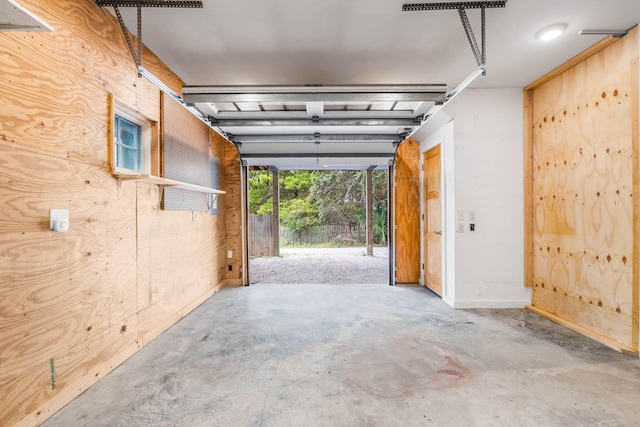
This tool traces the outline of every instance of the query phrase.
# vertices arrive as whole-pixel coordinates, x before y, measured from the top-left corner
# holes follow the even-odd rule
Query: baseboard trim
[[[228,279],[230,280],[225,280],[223,283],[223,288],[230,287],[239,287],[243,286],[242,279]]]
[[[519,308],[524,308],[532,302],[529,300],[457,300],[453,301],[453,307],[456,309],[496,309]]]

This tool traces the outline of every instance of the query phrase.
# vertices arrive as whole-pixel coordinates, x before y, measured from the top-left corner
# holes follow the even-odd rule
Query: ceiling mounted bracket
[[[201,0],[95,0],[97,5],[106,7],[111,6],[113,7],[128,45],[131,54],[138,69],[143,66],[142,59],[142,22],[141,11],[142,7],[160,7],[183,8],[203,8],[203,4]],[[137,7],[137,53],[134,48],[124,21],[118,7]],[[140,73],[138,77],[142,77]]]
[[[506,6],[507,0],[501,1],[487,1],[465,2],[424,3],[412,4],[403,4],[402,11],[448,10],[458,10],[459,15],[466,35],[478,66],[483,69],[482,74],[486,76],[486,29],[485,10],[488,8],[502,8]],[[479,47],[467,16],[466,9],[481,9],[481,48]]]
[[[464,8],[459,8],[458,12],[464,29],[468,40],[476,60],[478,66],[485,64],[485,10],[483,7],[481,10],[481,37],[482,35],[481,51],[479,48],[473,32],[473,28],[471,26]]]

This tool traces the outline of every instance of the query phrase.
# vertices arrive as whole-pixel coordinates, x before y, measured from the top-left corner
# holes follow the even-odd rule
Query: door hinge
[[[425,268],[425,266],[423,262],[421,267],[423,271]]]

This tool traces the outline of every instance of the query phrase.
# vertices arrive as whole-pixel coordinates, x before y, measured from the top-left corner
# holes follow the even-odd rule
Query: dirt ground
[[[388,247],[374,247],[374,256],[366,256],[366,248],[362,247],[356,248],[281,248],[281,257],[271,257],[251,258],[249,265],[249,274],[250,284],[389,284],[389,276]]]

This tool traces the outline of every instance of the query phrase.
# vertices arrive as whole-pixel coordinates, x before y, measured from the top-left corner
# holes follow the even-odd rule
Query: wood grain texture
[[[533,306],[613,340],[621,347],[638,349],[633,326],[638,314],[634,304],[637,285],[637,274],[633,269],[634,249],[639,237],[634,232],[634,205],[638,196],[634,188],[638,165],[634,160],[632,109],[639,92],[633,88],[630,63],[638,56],[637,28],[623,39],[601,50],[533,90],[532,126],[532,183]]]
[[[527,89],[524,91],[523,144],[523,169],[524,177],[523,184],[524,206],[524,227],[525,231],[524,236],[524,285],[531,288],[533,284],[533,208],[534,204],[533,197],[533,100],[533,89]]]
[[[637,93],[632,102],[632,130],[631,138],[633,161],[633,192],[636,196],[633,200],[633,235],[636,236],[633,241],[632,306],[632,348],[640,351],[640,242],[640,201],[640,161],[640,58],[637,57],[631,61],[631,93]]]
[[[425,281],[424,285],[437,294],[442,296],[442,247],[441,238],[443,228],[441,218],[441,146],[439,145],[424,153],[423,157],[424,173],[424,189],[423,193],[424,201],[425,222],[424,231],[424,251]]]
[[[135,317],[124,319],[122,323],[129,326],[124,330],[121,324],[115,324],[107,329],[86,339],[81,346],[74,346],[62,354],[51,355],[50,359],[40,361],[18,380],[0,386],[0,393],[8,398],[6,404],[13,409],[3,413],[2,425],[12,425],[11,411],[29,414],[15,425],[33,426],[39,424],[107,374],[140,349],[141,345],[134,326],[136,322]],[[34,386],[37,391],[33,393]]]
[[[148,81],[140,79],[117,20],[105,9],[88,0],[20,0],[21,4],[51,24],[56,30],[51,33],[0,33],[0,207],[0,380],[0,425],[35,425],[43,421],[224,285],[227,278],[226,257],[227,211],[235,214],[231,203],[219,216],[160,211],[161,189],[153,184],[119,181],[109,173],[109,97],[114,96],[145,116],[160,122],[160,91]],[[183,82],[156,57],[145,49],[144,66],[178,93]],[[64,234],[49,230],[50,208],[70,209],[70,229]],[[204,132],[211,153],[224,160],[228,141]],[[227,180],[221,166],[221,181],[228,190],[239,184],[234,176]]]
[[[241,167],[240,158],[237,148],[229,143],[225,145],[224,161],[225,179],[225,186],[223,189],[228,192],[224,197],[224,206],[219,206],[226,211],[226,244],[225,251],[232,251],[232,258],[226,260],[227,269],[226,270],[225,280],[232,284],[237,284],[243,277],[244,258],[243,254],[245,247],[243,244],[243,217],[244,194],[241,188]]]
[[[395,223],[396,227],[395,246],[396,282],[400,284],[413,283],[418,283],[420,279],[420,187],[420,160],[419,143],[410,137],[400,145],[397,150],[395,175],[396,179],[395,194]]]
[[[0,202],[3,206],[2,239],[0,243],[0,279],[3,295],[0,305],[2,351],[0,355],[0,385],[10,381],[29,369],[36,362],[64,352],[134,312],[136,308],[135,287],[135,236],[135,192],[118,192],[113,178],[103,169],[90,165],[7,148],[0,143]],[[70,210],[70,230],[65,233],[55,233],[49,230],[49,211],[50,207],[64,207]],[[112,218],[121,218],[117,223]]]

